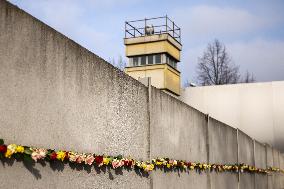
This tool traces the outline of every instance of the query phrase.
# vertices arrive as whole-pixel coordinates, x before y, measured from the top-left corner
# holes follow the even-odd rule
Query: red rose
[[[97,165],[101,165],[103,162],[103,156],[95,156],[95,161]]]
[[[65,156],[64,160],[69,160],[69,152],[65,152]]]
[[[132,160],[131,160],[129,161],[128,162],[128,166],[132,166]]]
[[[7,149],[7,146],[5,145],[0,145],[0,153],[6,153]]]
[[[50,155],[50,159],[52,160],[56,160],[57,156],[56,152],[52,152]]]
[[[126,166],[130,166],[128,167],[132,166],[132,160],[124,160],[124,165]]]
[[[123,160],[125,166],[128,166],[129,162],[129,160]]]

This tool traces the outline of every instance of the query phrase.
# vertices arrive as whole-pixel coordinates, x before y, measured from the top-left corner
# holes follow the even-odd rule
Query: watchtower
[[[180,62],[180,53],[182,49],[181,40],[181,30],[172,20],[165,16],[166,17],[147,18],[139,20],[129,21],[125,21],[125,34],[124,43],[126,47],[126,55],[128,58],[128,63],[125,72],[136,79],[147,77],[151,77],[151,82],[153,86],[177,96],[180,96],[180,73],[177,68],[177,63]]]

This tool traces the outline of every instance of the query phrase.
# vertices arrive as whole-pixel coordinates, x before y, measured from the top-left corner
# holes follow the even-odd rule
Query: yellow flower
[[[163,163],[159,161],[156,161],[156,165],[162,165]]]
[[[9,149],[8,148],[5,154],[6,159],[7,158],[11,158],[12,154],[13,154],[11,150]]]
[[[67,154],[63,151],[59,151],[55,154],[57,154],[57,159],[63,161],[66,155]]]
[[[193,170],[194,168],[194,166],[190,166],[190,169]]]
[[[147,166],[144,162],[141,164],[141,165],[144,170]]]
[[[17,146],[15,151],[18,153],[24,153],[24,147],[22,146]]]
[[[136,164],[137,167],[141,168],[141,162],[139,161],[137,161]]]
[[[110,159],[109,158],[105,158],[104,156],[103,160],[103,164],[106,165],[108,165],[110,163]]]
[[[12,154],[16,152],[17,145],[15,144],[11,144],[7,146],[8,147],[6,148],[10,150]]]
[[[169,168],[171,167],[171,164],[167,163],[166,167],[167,165],[167,168]]]
[[[145,166],[147,167],[143,168],[145,169],[143,170],[148,172],[153,170],[154,169],[154,165],[153,164],[149,164]]]

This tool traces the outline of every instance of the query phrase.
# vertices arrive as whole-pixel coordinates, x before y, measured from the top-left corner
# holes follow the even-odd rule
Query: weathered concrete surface
[[[249,165],[253,165],[255,164],[254,157],[254,141],[250,137],[240,130],[238,130],[238,137],[239,159],[238,161]],[[246,173],[244,174],[240,174],[240,189],[254,189],[254,182],[255,176],[254,174]]]
[[[280,154],[280,169],[284,170],[284,154]],[[281,174],[280,187],[282,189],[284,188],[284,174]]]
[[[267,168],[272,167],[273,167],[273,149],[269,146],[267,144],[266,149],[266,154],[267,164]],[[268,189],[273,189],[273,185],[274,179],[273,174],[269,174],[268,177]]]
[[[207,154],[206,141],[207,127],[206,116],[185,104],[161,91],[152,87],[151,98],[151,110],[150,108],[151,116],[151,156],[152,158],[165,156],[170,158],[187,160],[194,162],[207,162]],[[198,186],[199,189],[208,188],[207,186],[209,181],[206,173],[200,175],[192,171],[189,173],[163,173],[162,171],[152,172],[153,180],[153,188],[195,188]]]
[[[140,159],[148,159],[148,130],[149,120],[147,108],[147,88],[135,80],[129,77],[100,58],[54,30],[4,0],[0,0],[0,116],[1,137],[5,138],[7,143],[17,143],[27,145],[68,150],[76,150],[82,152],[92,152],[116,155],[120,154],[127,155]],[[73,171],[67,166],[63,171],[53,171],[48,167],[35,166],[42,178],[36,180],[35,175],[37,171],[30,173],[20,163],[15,163],[13,167],[6,166],[5,171],[0,171],[0,180],[6,180],[0,183],[0,188],[21,188],[29,186],[36,188],[60,188],[70,186],[70,188],[92,188],[96,186],[102,188],[121,188],[125,187],[136,188],[148,188],[150,183],[148,178],[138,176],[135,172],[123,172],[123,175],[113,173],[113,180],[106,174],[94,175],[93,171],[89,174]],[[1,170],[4,165],[0,164]]]
[[[265,145],[257,141],[255,141],[255,166],[259,168],[266,169],[266,150]],[[264,174],[265,175],[260,174],[256,174],[255,177],[255,189],[267,189],[268,185],[268,176]]]
[[[273,151],[273,167],[279,168],[280,166],[280,160],[279,155],[280,155],[279,151],[273,148],[272,153]],[[276,189],[280,189],[280,185],[281,181],[280,179],[281,177],[280,173],[277,173],[273,175],[273,188]]]
[[[209,122],[209,162],[215,163],[230,164],[235,164],[237,161],[237,131],[229,126],[226,125],[210,117]],[[238,184],[238,175],[233,173],[211,173],[210,176],[211,185],[211,189],[224,189],[228,188],[233,189],[238,187],[237,182]],[[231,184],[235,182],[237,184]]]

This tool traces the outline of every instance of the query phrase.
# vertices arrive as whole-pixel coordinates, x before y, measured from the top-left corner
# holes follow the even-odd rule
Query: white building
[[[242,84],[223,85],[213,86],[189,87],[181,91],[180,99],[184,102],[204,113],[208,114],[212,117],[225,123],[233,127],[238,128],[257,140],[275,147],[283,152],[284,150],[284,81],[277,81],[273,82],[258,83]]]

